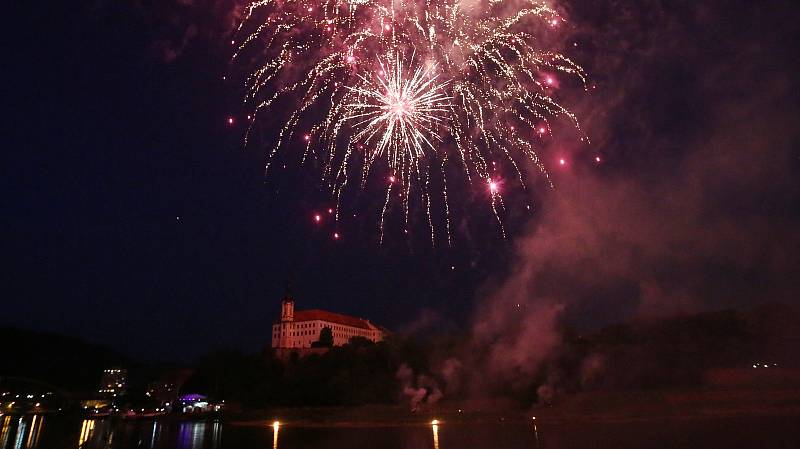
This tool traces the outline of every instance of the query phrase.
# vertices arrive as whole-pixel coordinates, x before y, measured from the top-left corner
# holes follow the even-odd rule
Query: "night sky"
[[[233,0],[96,1],[15,2],[7,16],[12,31],[4,41],[2,201],[3,285],[0,325],[66,333],[109,345],[144,360],[188,359],[215,348],[230,347],[253,351],[269,344],[269,327],[279,312],[279,302],[290,278],[298,308],[323,308],[364,317],[396,330],[469,330],[477,311],[495,305],[503,295],[563,304],[563,319],[582,327],[772,301],[796,304],[800,290],[800,201],[799,10],[793,1],[566,1],[558,6],[570,21],[560,38],[590,75],[592,90],[563,93],[593,142],[587,146],[566,132],[542,151],[556,188],[530,191],[533,211],[508,216],[509,239],[501,240],[481,196],[467,191],[472,212],[456,215],[453,248],[394,233],[379,247],[375,221],[354,221],[335,242],[329,224],[316,225],[311,217],[331,204],[311,168],[293,168],[275,178],[264,179],[265,148],[243,145],[241,89],[222,78],[230,69],[230,31],[239,9]]]

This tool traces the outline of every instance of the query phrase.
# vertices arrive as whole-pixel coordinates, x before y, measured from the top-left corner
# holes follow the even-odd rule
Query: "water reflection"
[[[15,437],[14,449],[21,449],[27,427],[27,423],[22,416],[20,417],[18,422],[16,438]]]
[[[156,443],[158,438],[160,434],[161,428],[159,421],[154,421],[152,427],[151,431],[150,446],[148,447],[152,448],[156,447]]]
[[[26,449],[31,448],[37,447],[44,423],[45,417],[42,415],[34,415],[31,421],[30,428],[27,440],[25,445]]]
[[[221,423],[218,421],[214,421],[212,427],[212,443],[211,445],[212,449],[216,449],[220,447],[221,441]]]
[[[91,419],[53,415],[24,417],[0,415],[0,449],[78,448],[85,449],[222,449],[222,430],[225,434],[224,446],[230,449],[300,448],[307,449],[355,448],[370,447],[385,449],[437,449],[552,448],[662,447],[673,449],[694,449],[700,447],[715,447],[780,449],[800,446],[800,437],[796,430],[796,417],[739,420],[733,419],[710,426],[707,421],[668,422],[669,431],[665,431],[665,424],[657,421],[637,423],[635,432],[630,432],[630,423],[575,424],[549,423],[540,419],[511,422],[462,422],[455,420],[381,427],[355,426],[289,426],[282,422],[254,425],[227,424],[219,421],[197,422],[184,422],[174,419],[149,420]]]
[[[4,416],[2,420],[2,427],[0,427],[0,448],[5,448],[7,443],[11,427],[11,416]]]
[[[26,417],[13,417],[9,415],[5,416],[0,415],[0,448],[27,449],[32,449],[38,446],[44,422],[44,416],[40,415],[34,415]]]
[[[185,422],[180,424],[178,443],[178,447],[182,449],[198,449],[202,448],[206,430],[206,422]]]
[[[79,437],[78,444],[79,448],[89,441],[92,436],[94,432],[95,426],[95,420],[91,419],[85,419],[82,423],[81,431]]]
[[[185,422],[180,424],[178,435],[178,447],[182,449],[216,449],[220,447],[221,441],[222,427],[220,421],[214,421],[210,423],[204,422]],[[161,447],[157,444],[156,437],[156,433],[158,429],[154,427],[151,448]],[[211,434],[208,443],[206,440],[206,435],[209,425]]]

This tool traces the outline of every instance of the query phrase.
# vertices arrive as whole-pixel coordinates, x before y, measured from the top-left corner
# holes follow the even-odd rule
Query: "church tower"
[[[287,287],[287,290],[283,300],[282,299],[281,314],[281,322],[290,322],[294,320],[294,301],[289,287]]]
[[[286,292],[281,303],[281,312],[280,323],[275,326],[279,326],[277,330],[278,347],[285,348],[294,347],[294,340],[293,336],[294,326],[294,305],[293,294],[292,296],[290,285],[287,285]]]

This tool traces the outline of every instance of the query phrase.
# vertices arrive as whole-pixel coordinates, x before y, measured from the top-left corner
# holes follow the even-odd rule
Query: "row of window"
[[[316,328],[329,327],[336,332],[336,330],[343,331],[338,333],[334,332],[334,337],[348,337],[357,336],[368,337],[372,334],[368,331],[360,329],[355,329],[349,326],[331,325],[326,326],[320,323],[310,322],[312,323],[296,323],[294,327],[303,328],[313,328],[316,330],[287,331],[287,336],[294,336],[317,335]],[[279,338],[281,331],[276,330],[273,333],[273,338]]]

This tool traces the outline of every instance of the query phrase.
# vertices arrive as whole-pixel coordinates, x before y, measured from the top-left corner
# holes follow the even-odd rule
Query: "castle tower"
[[[278,346],[284,348],[294,347],[294,340],[293,336],[294,328],[294,302],[290,287],[287,285],[286,293],[281,303],[281,313],[280,322],[278,325]]]
[[[286,293],[282,301],[281,314],[281,322],[290,322],[294,320],[294,301],[289,287],[287,287]]]

